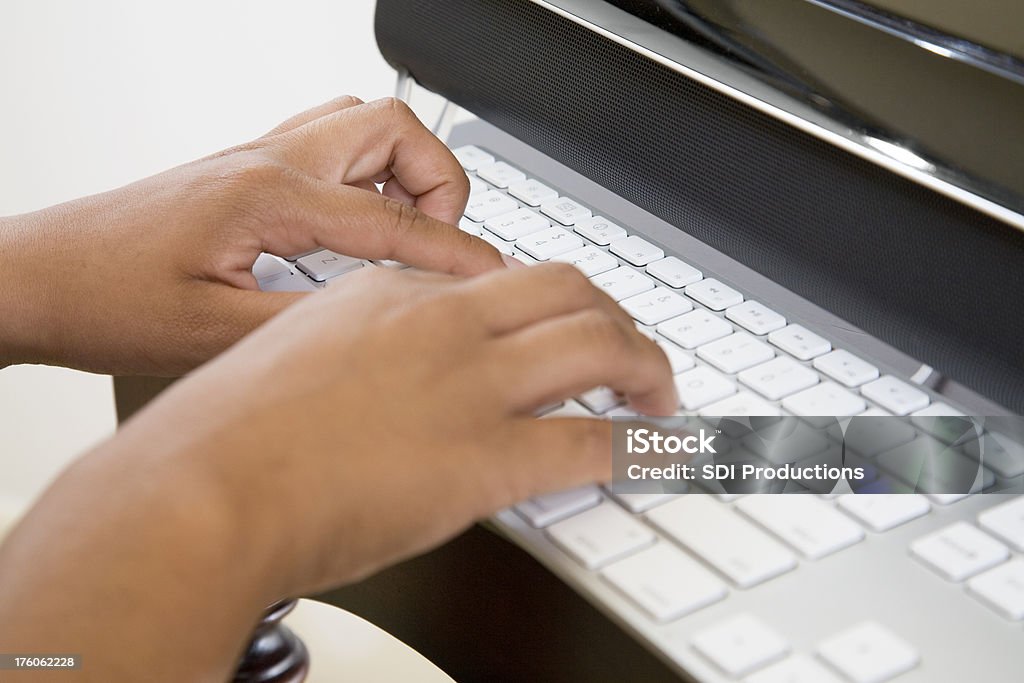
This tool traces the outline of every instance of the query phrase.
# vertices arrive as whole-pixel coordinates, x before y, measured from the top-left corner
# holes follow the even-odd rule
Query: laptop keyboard
[[[920,472],[906,472],[901,450],[951,442],[920,417],[964,415],[913,383],[890,374],[774,309],[657,245],[477,146],[454,149],[471,182],[471,195],[459,227],[529,265],[550,261],[572,263],[632,315],[639,330],[659,344],[670,360],[681,402],[680,415],[818,416],[896,415],[910,418],[863,440],[866,470],[920,484]],[[962,501],[964,495],[943,494],[938,483],[934,493],[889,495],[823,495],[779,496],[726,494],[620,493],[593,485],[539,496],[517,505],[512,513],[556,548],[566,562],[610,585],[653,624],[672,624],[742,591],[757,590],[803,565],[834,555]],[[823,633],[813,647],[799,650],[762,618],[745,612],[706,627],[667,649],[668,657],[684,662],[695,652],[725,677],[760,683],[815,681],[886,681],[921,666],[920,648],[912,636],[870,619],[834,633]],[[1024,621],[1024,497],[1005,496],[973,517],[920,535],[908,545],[905,559],[959,587],[964,600],[976,600],[1007,622]],[[262,255],[253,270],[264,290],[315,290],[369,264],[326,249],[288,260]],[[635,416],[614,392],[600,386],[564,403],[546,407],[544,416]],[[1024,475],[1024,448],[1005,439],[985,448],[984,484],[1013,482]],[[949,454],[976,468],[982,449],[964,448]],[[773,457],[745,443],[744,459]]]

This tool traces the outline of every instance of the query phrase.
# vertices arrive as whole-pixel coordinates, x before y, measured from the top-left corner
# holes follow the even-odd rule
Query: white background
[[[374,0],[217,1],[5,0],[0,5],[0,216],[20,213],[111,188],[262,134],[290,115],[346,92],[367,99],[393,94],[395,75],[377,51],[372,28]],[[57,369],[23,366],[0,370],[0,527],[28,503],[67,461],[113,431],[115,425],[111,378]]]

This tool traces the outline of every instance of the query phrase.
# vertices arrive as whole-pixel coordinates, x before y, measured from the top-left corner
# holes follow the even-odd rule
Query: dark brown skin
[[[488,514],[533,494],[607,478],[610,467],[610,426],[594,419],[532,419],[535,408],[601,384],[622,391],[641,412],[667,415],[677,406],[668,361],[615,304],[569,265],[508,270],[491,246],[452,227],[465,204],[468,186],[455,159],[400,103],[340,99],[293,118],[264,138],[113,192],[0,223],[0,260],[19,275],[0,297],[5,319],[22,321],[0,331],[0,359],[10,362],[45,362],[101,371],[176,374],[203,365],[61,475],[0,548],[0,652],[80,652],[85,663],[80,671],[24,675],[25,680],[226,680],[263,608],[275,600],[350,582],[438,544]],[[342,285],[311,295],[261,294],[248,271],[259,252],[298,253],[318,245],[365,258],[395,258],[434,272],[367,269],[345,277]],[[62,275],[59,287],[30,264],[44,252]],[[387,181],[381,197],[371,183]]]

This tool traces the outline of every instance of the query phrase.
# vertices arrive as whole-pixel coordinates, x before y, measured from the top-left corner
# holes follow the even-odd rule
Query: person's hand
[[[325,290],[289,308],[212,362],[174,386],[132,420],[113,439],[66,472],[0,551],[0,573],[8,577],[0,591],[0,642],[19,651],[44,651],[51,642],[81,653],[91,669],[114,680],[160,671],[162,680],[225,680],[261,608],[277,599],[354,581],[392,562],[431,547],[493,511],[535,494],[608,478],[611,470],[611,425],[606,421],[577,418],[534,419],[537,408],[603,384],[623,393],[638,412],[670,415],[678,404],[667,359],[615,303],[570,265],[550,264],[527,269],[509,269],[465,279],[426,273],[369,268],[350,276],[345,287]]]
[[[468,180],[455,158],[400,101],[388,99],[367,104],[345,96],[294,117],[261,138],[117,190],[20,217],[0,219],[0,264],[5,282],[0,298],[5,320],[0,337],[0,364],[41,361],[115,374],[179,375],[210,359],[302,295],[260,293],[250,270],[261,250],[286,257],[322,246],[359,258],[394,259],[425,269],[470,276],[503,265],[500,255],[486,243],[455,228],[468,196]]]

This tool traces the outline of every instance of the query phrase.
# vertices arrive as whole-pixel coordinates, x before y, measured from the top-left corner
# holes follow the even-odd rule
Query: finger
[[[364,104],[360,98],[349,95],[345,95],[326,102],[289,118],[261,137],[266,138],[293,130],[322,117],[339,111]]]
[[[612,421],[589,418],[564,418],[542,419],[524,418],[514,429],[512,438],[508,440],[515,450],[511,457],[500,457],[488,468],[492,475],[500,478],[491,489],[499,499],[486,501],[484,514],[519,502],[536,495],[591,483],[611,481],[612,472]]]
[[[416,197],[402,186],[397,178],[393,177],[385,182],[380,193],[387,197],[394,199],[410,206],[415,206],[416,201]]]
[[[281,181],[281,192],[266,208],[273,214],[260,223],[262,250],[284,256],[305,252],[320,246],[357,258],[396,260],[414,267],[459,275],[474,275],[505,266],[498,251],[482,240],[398,201],[370,192],[342,185],[333,185],[302,174],[291,174]]]
[[[626,325],[631,319],[612,298],[596,287],[573,265],[558,263],[548,263],[527,268],[502,271],[468,283],[479,306],[478,316],[493,335],[501,335],[543,320],[579,311],[585,308],[597,308]]]
[[[383,172],[391,172],[415,199],[414,207],[444,222],[455,223],[461,215],[468,198],[468,180],[461,166],[446,146],[424,126],[404,103],[393,99],[385,99],[325,116],[291,132],[284,141],[283,153],[285,161],[332,184],[347,183],[379,177]]]
[[[623,395],[638,412],[650,415],[672,415],[679,405],[669,363],[663,351],[651,340],[637,331],[632,323],[625,324],[601,310],[592,308],[537,323],[494,341],[493,351],[506,369],[505,396],[514,410],[529,413],[542,405],[574,396],[598,386],[606,386]]]

